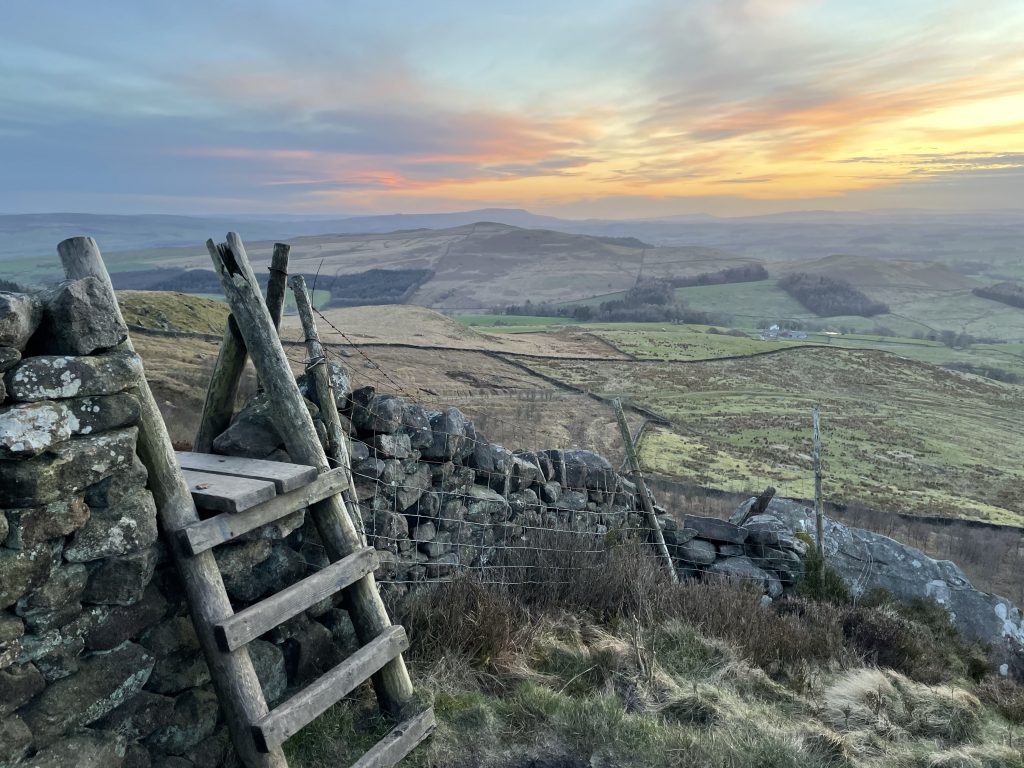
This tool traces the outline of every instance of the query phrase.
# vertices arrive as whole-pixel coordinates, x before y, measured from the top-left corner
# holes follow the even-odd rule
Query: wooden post
[[[821,466],[821,444],[819,408],[815,405],[812,412],[813,432],[813,453],[812,451],[814,476],[815,510],[817,553],[824,560],[824,532]]]
[[[641,501],[649,528],[656,547],[674,582],[678,582],[678,576],[654,510],[650,495],[640,469],[639,463],[627,422],[619,399],[614,399],[613,405],[621,434],[625,445],[626,454]]]
[[[214,439],[230,426],[238,387],[248,355],[245,345],[233,316],[229,317],[207,392],[198,432],[193,442],[193,451],[199,453],[210,453]],[[267,289],[267,305],[274,323],[275,329],[279,328],[283,310],[290,246],[278,242],[274,248]]]
[[[312,306],[303,275],[296,275],[290,278],[289,283],[295,297],[296,307],[302,324],[307,350],[306,373],[312,395],[325,425],[329,442],[329,458],[333,465],[343,469],[349,481],[349,487],[343,493],[344,500],[362,540],[366,541],[362,518],[352,488],[353,482],[347,436],[343,430],[335,398],[329,364],[319,337]]]
[[[238,233],[229,232],[226,243],[217,246],[211,239],[207,244],[214,266],[259,376],[274,407],[271,414],[293,462],[317,467],[321,474],[329,470],[329,462],[317,435],[309,412],[305,406],[260,291]],[[336,494],[309,507],[330,560],[337,561],[361,548],[363,543],[349,516],[342,497]],[[349,611],[360,643],[367,644],[392,625],[371,573],[346,590]],[[413,686],[403,659],[399,656],[384,666],[372,679],[382,709],[400,717],[412,700]]]
[[[287,768],[285,757],[280,748],[264,754],[257,751],[249,727],[269,712],[247,650],[243,649],[230,653],[220,653],[213,632],[214,624],[232,615],[233,611],[224,587],[221,575],[211,551],[192,556],[183,555],[177,546],[169,546],[188,598],[193,624],[206,656],[212,679],[236,749],[243,763],[250,768]],[[160,522],[167,540],[171,541],[175,531],[199,520],[189,489],[177,464],[172,444],[156,402],[144,379],[139,386],[141,409],[138,452],[149,473],[148,485],[155,498]],[[91,276],[103,281],[114,292],[99,250],[93,238],[77,237],[59,243],[58,251],[68,279],[79,279]],[[118,348],[135,352],[129,338]],[[110,310],[120,319],[121,313],[116,300]]]

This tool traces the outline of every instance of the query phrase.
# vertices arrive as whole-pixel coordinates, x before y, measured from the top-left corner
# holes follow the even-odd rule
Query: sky
[[[793,210],[919,208],[946,210],[1024,208],[1024,0],[522,0],[507,2],[353,0],[104,2],[5,2],[0,10],[0,213],[75,211],[101,213],[266,213],[351,215],[511,207],[567,217],[631,218],[701,213],[729,216]]]

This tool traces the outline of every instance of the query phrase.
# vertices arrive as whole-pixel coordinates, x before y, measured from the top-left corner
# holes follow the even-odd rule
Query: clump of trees
[[[675,288],[736,283],[755,282],[769,279],[770,275],[763,265],[756,264],[728,268],[716,271],[702,273],[695,275],[668,278],[670,283]]]
[[[884,303],[873,300],[845,280],[816,274],[797,272],[780,279],[778,285],[809,310],[822,317],[846,315],[857,315],[867,317],[889,313],[889,307]]]
[[[0,279],[0,291],[13,292],[21,292],[22,290],[20,286],[13,281],[8,280],[4,279]]]
[[[1024,309],[1024,285],[1006,281],[987,287],[980,287],[973,290],[974,294],[980,297],[996,301],[1018,308]]]

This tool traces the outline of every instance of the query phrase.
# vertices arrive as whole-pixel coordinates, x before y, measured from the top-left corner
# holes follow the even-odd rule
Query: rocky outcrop
[[[1019,610],[1009,599],[975,589],[961,570],[952,561],[932,559],[918,549],[873,532],[848,526],[826,516],[824,524],[824,550],[828,566],[841,575],[855,597],[880,587],[905,600],[920,598],[933,600],[948,609],[951,621],[964,636],[990,646],[994,658],[1004,674],[1024,675],[1024,618]],[[748,529],[757,530],[756,537],[772,548],[794,540],[794,534],[799,531],[815,540],[814,510],[797,501],[776,498],[771,501],[763,515],[756,516],[745,524]],[[744,511],[742,506],[733,520]]]

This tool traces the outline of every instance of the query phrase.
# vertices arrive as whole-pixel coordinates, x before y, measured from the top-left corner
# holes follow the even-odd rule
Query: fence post
[[[820,419],[818,407],[816,404],[812,409],[813,432],[813,458],[814,480],[816,537],[818,555],[823,559],[824,553],[823,509],[822,492]]]
[[[639,466],[639,462],[620,401],[617,397],[612,403],[615,411],[620,431],[622,435],[626,453],[649,528],[656,547],[665,565],[668,569],[673,582],[678,582],[678,577],[661,529],[654,511],[650,495]]]

